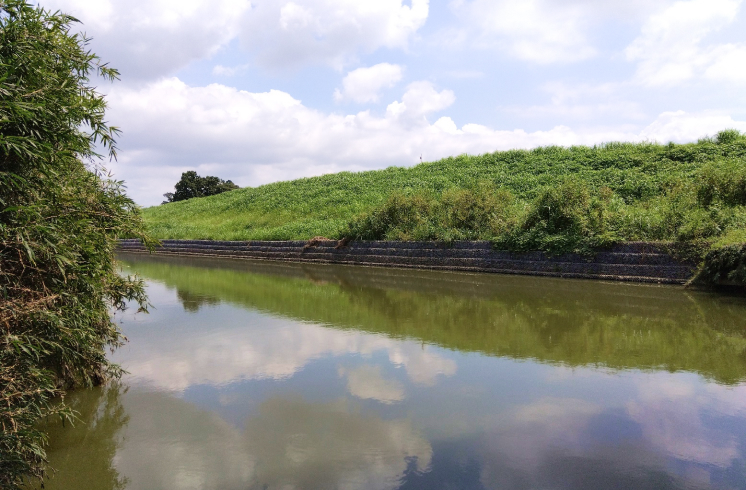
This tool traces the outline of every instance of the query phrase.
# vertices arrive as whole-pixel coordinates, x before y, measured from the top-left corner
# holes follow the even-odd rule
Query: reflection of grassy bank
[[[726,384],[746,380],[746,329],[743,322],[746,306],[742,299],[685,293],[676,289],[521,277],[418,272],[345,267],[297,265],[123,255],[123,259],[145,277],[178,289],[180,296],[188,299],[191,311],[202,296],[305,321],[323,323],[336,328],[353,328],[404,338],[412,338],[454,349],[578,366],[595,365],[613,368],[659,369],[692,371]]]

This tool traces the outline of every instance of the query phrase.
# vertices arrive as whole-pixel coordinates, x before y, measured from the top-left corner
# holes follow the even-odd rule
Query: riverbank
[[[575,254],[550,255],[543,252],[529,252],[521,253],[495,250],[489,241],[460,241],[451,243],[431,242],[361,241],[338,248],[338,241],[220,241],[198,240],[163,240],[154,253],[164,255],[203,256],[297,262],[342,264],[389,267],[480,272],[651,283],[684,284],[694,276],[697,264],[675,257],[670,244],[660,243],[630,242],[619,244],[590,256]],[[149,253],[138,240],[120,240],[119,251],[136,253]]]
[[[598,273],[582,265],[598,253],[632,242],[674,244],[693,265],[700,265],[698,282],[746,286],[746,136],[732,129],[694,143],[661,145],[656,143],[611,143],[590,147],[552,147],[498,152],[476,156],[462,155],[410,167],[355,173],[346,172],[246,188],[211,196],[143,209],[143,217],[151,236],[172,240],[267,241],[305,241],[318,236],[353,242],[490,242],[495,249],[524,254],[540,251],[556,257],[574,253],[584,258],[561,259],[560,274],[627,276],[627,270]],[[466,265],[458,262],[457,266],[520,273],[512,264]],[[530,273],[555,273],[553,266],[530,267]],[[487,260],[514,260],[513,255],[480,257]],[[335,254],[320,260],[338,260],[340,252]],[[413,263],[402,259],[395,265],[408,266]],[[636,277],[666,278],[656,274],[652,276],[631,274]],[[450,267],[440,263],[431,266]]]

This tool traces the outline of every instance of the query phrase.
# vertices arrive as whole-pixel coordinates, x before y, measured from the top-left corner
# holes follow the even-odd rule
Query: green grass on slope
[[[215,196],[147,208],[143,213],[151,234],[162,239],[271,240],[304,240],[318,235],[334,238],[412,240],[437,240],[484,239],[513,250],[537,249],[555,252],[573,251],[584,252],[622,240],[650,240],[739,243],[746,228],[746,136],[734,130],[726,130],[691,144],[611,143],[593,147],[546,147],[529,150],[514,150],[476,156],[463,155],[410,167],[355,173],[346,172],[237,190]]]

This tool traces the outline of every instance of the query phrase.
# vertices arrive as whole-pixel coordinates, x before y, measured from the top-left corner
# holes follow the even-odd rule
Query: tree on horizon
[[[187,171],[182,174],[180,181],[175,184],[175,192],[162,194],[167,199],[162,204],[173,202],[181,201],[193,198],[205,197],[222,193],[228,191],[240,188],[230,180],[226,181],[215,176],[200,177],[195,171]]]

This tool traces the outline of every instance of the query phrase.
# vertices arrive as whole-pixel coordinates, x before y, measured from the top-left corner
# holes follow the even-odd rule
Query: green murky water
[[[746,298],[663,287],[521,277],[203,259],[122,256],[125,273],[137,272],[147,280],[153,308],[150,316],[128,312],[117,318],[131,342],[111,356],[131,373],[118,385],[74,394],[70,400],[85,422],[73,428],[52,424],[49,457],[57,472],[47,489],[587,489],[746,488]]]

